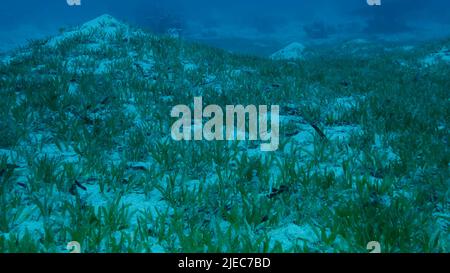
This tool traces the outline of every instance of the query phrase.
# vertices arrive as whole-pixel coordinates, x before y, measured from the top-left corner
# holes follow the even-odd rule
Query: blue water
[[[444,0],[381,0],[381,6],[369,6],[366,0],[346,0],[342,1],[326,0],[226,0],[211,1],[205,0],[155,0],[151,1],[137,0],[120,1],[116,0],[81,0],[81,6],[69,6],[66,0],[24,0],[20,1],[4,0],[0,6],[0,50],[7,50],[21,44],[27,40],[55,34],[63,28],[79,24],[106,13],[127,22],[150,30],[157,33],[163,33],[172,28],[181,29],[180,34],[187,39],[198,40],[230,50],[265,54],[282,45],[292,41],[313,42],[332,42],[337,39],[354,38],[421,39],[429,39],[446,36],[450,31],[450,1]]]

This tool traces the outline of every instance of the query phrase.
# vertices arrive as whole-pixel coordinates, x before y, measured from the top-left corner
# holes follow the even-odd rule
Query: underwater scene
[[[446,0],[227,0],[123,0],[2,0],[0,10],[0,253],[370,253],[449,253],[450,243],[450,2]]]

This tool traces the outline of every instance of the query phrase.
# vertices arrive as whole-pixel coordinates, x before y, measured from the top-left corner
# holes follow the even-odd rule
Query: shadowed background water
[[[450,31],[450,2],[445,0],[381,0],[382,5],[378,7],[369,6],[365,0],[345,0],[341,1],[325,0],[218,0],[214,1],[200,0],[155,0],[151,1],[137,0],[120,1],[116,0],[81,0],[81,6],[69,6],[65,0],[3,0],[0,9],[0,51],[4,51],[22,44],[29,39],[41,38],[50,35],[54,35],[65,28],[82,23],[103,14],[108,13],[122,20],[157,33],[163,34],[173,28],[184,38],[203,42],[232,51],[265,55],[285,44],[295,41],[306,43],[326,43],[341,39],[356,38],[368,38],[394,40],[428,39],[447,36]]]

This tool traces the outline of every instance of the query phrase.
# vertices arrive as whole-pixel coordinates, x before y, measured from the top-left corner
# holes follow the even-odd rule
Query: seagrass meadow
[[[78,241],[83,253],[100,252],[243,252],[368,252],[366,245],[372,241],[380,242],[381,252],[450,252],[449,158],[450,86],[450,38],[413,44],[351,40],[329,45],[306,47],[302,59],[280,60],[233,53],[174,37],[151,34],[105,15],[72,29],[62,30],[59,35],[34,41],[1,56],[0,71],[0,252],[67,252],[67,242]],[[276,152],[260,152],[258,141],[174,141],[170,136],[170,127],[174,120],[170,115],[170,108],[180,104],[192,105],[195,96],[203,96],[203,104],[232,105],[280,105],[280,146]]]

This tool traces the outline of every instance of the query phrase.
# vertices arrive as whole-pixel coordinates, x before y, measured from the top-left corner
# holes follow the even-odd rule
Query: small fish
[[[81,184],[78,180],[74,180],[76,181],[74,182],[76,186],[77,186],[82,189],[86,191],[88,189],[86,187]]]

